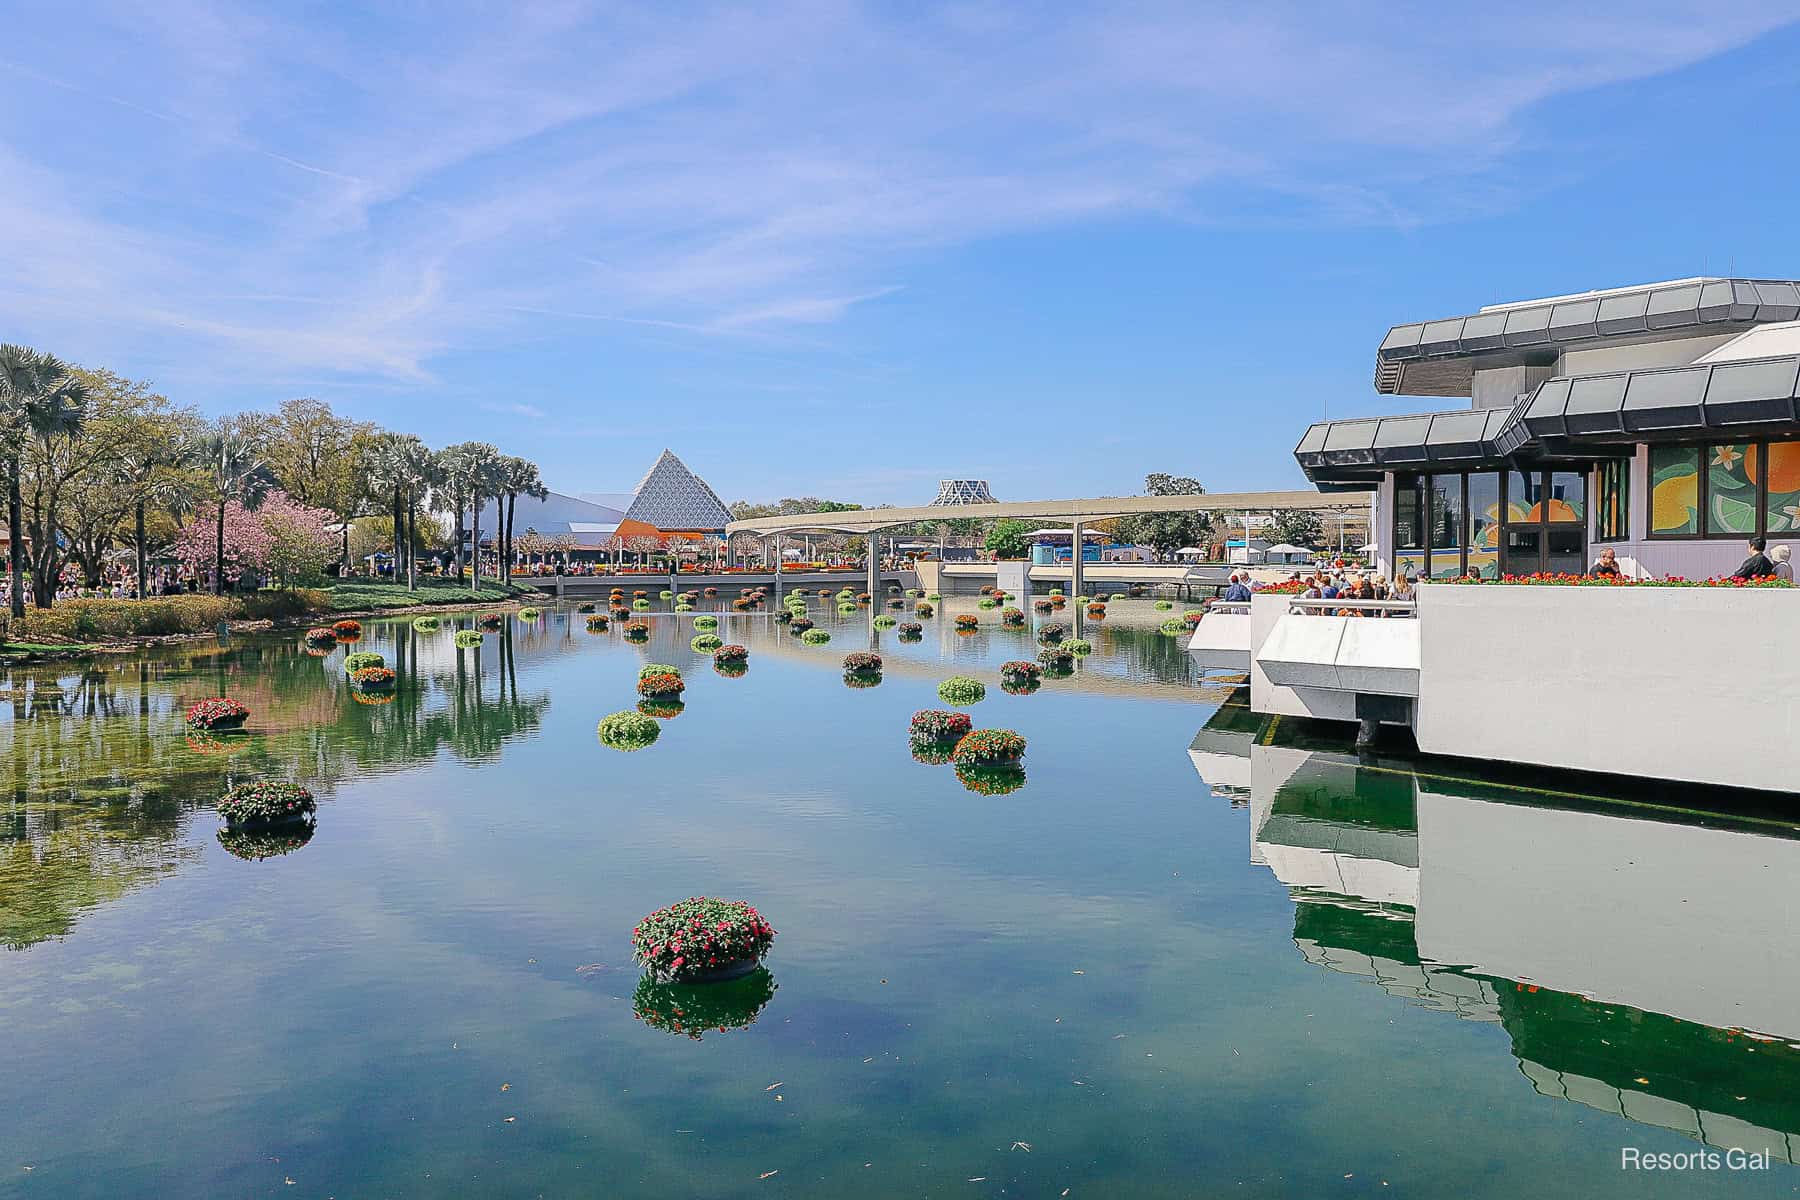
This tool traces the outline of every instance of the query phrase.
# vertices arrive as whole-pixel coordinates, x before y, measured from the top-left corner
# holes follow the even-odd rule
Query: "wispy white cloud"
[[[920,253],[987,237],[1144,213],[1209,223],[1408,226],[1503,209],[1517,196],[1523,113],[1557,96],[1671,71],[1741,45],[1791,19],[1788,5],[1660,0],[1602,11],[1532,3],[1450,12],[1440,5],[959,4],[897,8],[807,0],[755,11],[722,5],[683,13],[580,3],[372,7],[352,25],[295,24],[253,4],[181,0],[150,6],[119,2],[73,26],[51,8],[12,18],[6,57],[19,65],[0,127],[0,318],[25,335],[71,352],[214,359],[223,376],[263,369],[417,383],[436,378],[446,356],[519,340],[556,323],[677,339],[765,344],[878,311]],[[44,65],[81,60],[80,76]]]

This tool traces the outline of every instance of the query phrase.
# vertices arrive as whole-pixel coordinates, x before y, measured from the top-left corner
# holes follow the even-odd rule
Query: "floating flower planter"
[[[717,597],[719,593],[717,587],[706,587],[704,590],[704,596],[709,597]]]
[[[683,675],[680,669],[673,665],[657,663],[651,663],[641,666],[639,677],[640,681],[646,678],[657,675],[672,675],[678,679]]]
[[[693,896],[647,915],[634,928],[632,937],[633,959],[658,982],[693,984],[721,982],[746,976],[756,969],[771,946],[776,932],[755,908],[744,902]]]
[[[596,612],[598,606],[593,602],[583,602],[578,604],[576,610],[578,614],[590,614]]]
[[[651,602],[647,599],[633,599],[631,606],[632,610],[643,611],[648,610],[652,607]]]
[[[384,666],[368,666],[356,670],[350,673],[351,686],[361,692],[378,693],[391,691],[395,687],[396,675],[394,671]]]
[[[904,640],[916,640],[922,638],[923,626],[915,622],[907,622],[899,625],[897,631],[900,638]]]
[[[1199,624],[1204,615],[1201,611],[1193,610],[1184,611],[1180,619],[1184,625],[1190,630],[1195,628]]]
[[[329,647],[335,645],[338,637],[330,627],[316,627],[305,632],[303,640],[308,647]]]
[[[336,639],[353,640],[361,636],[362,627],[359,621],[348,619],[335,622],[331,628]]]
[[[660,983],[648,976],[641,978],[633,995],[633,1016],[647,1026],[699,1042],[704,1036],[746,1028],[753,1024],[772,999],[777,987],[768,969],[758,966],[740,978],[707,984]]]
[[[1007,607],[1000,612],[1000,620],[1003,625],[1013,627],[1022,626],[1025,622],[1025,614],[1017,608]]]
[[[288,854],[307,844],[315,834],[316,826],[311,822],[253,829],[223,828],[217,831],[217,839],[222,848],[235,857],[248,861],[259,861]]]
[[[665,600],[669,600],[673,598],[673,591],[666,589],[659,591],[659,598]]]
[[[752,606],[752,602],[747,598],[738,598],[731,602],[732,609],[736,611],[748,611]]]
[[[468,649],[481,647],[483,636],[478,630],[458,630],[453,637],[453,643],[457,649]]]
[[[746,674],[748,669],[746,660],[732,660],[720,661],[715,658],[714,667],[715,673],[728,678],[739,678]]]
[[[1028,681],[1017,682],[1003,678],[1000,689],[1005,693],[1011,695],[1023,696],[1033,694],[1041,689],[1042,685],[1040,680],[1035,678]]]
[[[866,651],[858,651],[844,655],[843,668],[847,673],[876,674],[881,672],[884,664],[881,655]]]
[[[611,627],[607,615],[594,614],[587,617],[586,622],[586,627],[589,632],[606,632]]]
[[[294,782],[282,780],[260,780],[234,785],[219,801],[217,807],[219,814],[231,828],[248,829],[265,828],[304,821],[316,811],[316,802],[308,789]]]
[[[943,600],[941,594],[933,592],[929,594],[924,598],[931,603],[939,603]]]
[[[1092,652],[1093,646],[1089,641],[1077,638],[1071,638],[1060,643],[1061,648],[1076,656],[1084,656]]]
[[[699,631],[713,631],[718,629],[719,621],[716,616],[708,615],[702,615],[693,619],[693,628]]]
[[[742,664],[747,661],[748,651],[745,646],[734,644],[725,644],[716,648],[713,653],[713,658],[715,665]]]
[[[634,641],[643,641],[648,640],[651,630],[649,623],[641,620],[631,620],[624,626],[624,633],[627,638]]]
[[[346,674],[351,674],[364,668],[385,666],[385,659],[380,653],[369,651],[348,654],[342,663]]]
[[[393,703],[396,697],[392,690],[381,692],[370,692],[353,688],[349,693],[350,697],[355,703],[366,706],[385,706]]]
[[[1059,622],[1049,622],[1040,627],[1037,635],[1040,643],[1053,644],[1061,642],[1069,633],[1068,626]]]
[[[723,644],[722,640],[717,634],[706,633],[697,635],[691,639],[690,648],[696,652],[709,654],[719,649]]]
[[[1065,672],[1073,668],[1073,654],[1063,646],[1057,645],[1041,649],[1037,656],[1038,661],[1047,672]]]
[[[858,605],[851,602],[838,603],[837,610],[840,615],[850,615],[858,612]]]
[[[937,689],[939,697],[946,702],[955,705],[966,705],[981,702],[985,697],[985,685],[980,681],[969,677],[953,676],[943,681]]]
[[[828,643],[831,639],[828,631],[812,627],[801,634],[802,640],[808,644],[819,645]]]
[[[1121,592],[1110,594],[1109,599],[1112,601],[1120,601],[1128,598],[1126,593]]]
[[[439,617],[430,615],[422,615],[412,619],[411,626],[415,631],[423,633],[434,633],[439,631],[441,627],[441,621]]]
[[[922,764],[936,766],[951,762],[954,751],[954,743],[945,741],[928,741],[915,739],[910,742],[910,751],[913,759]]]
[[[661,727],[655,719],[635,711],[623,711],[611,714],[601,719],[597,728],[598,737],[602,744],[617,750],[629,752],[644,748],[655,742],[660,735]]]
[[[957,742],[953,757],[956,763],[981,766],[1017,765],[1026,751],[1026,739],[1014,731],[1005,729],[981,729],[969,732]]]
[[[1035,663],[1022,660],[1014,660],[1003,663],[999,669],[1003,682],[1017,685],[1037,682],[1042,674],[1040,667]]]
[[[678,698],[659,697],[642,699],[636,704],[637,711],[641,714],[657,720],[671,720],[685,711],[685,703]]]
[[[913,741],[954,744],[969,733],[972,727],[972,720],[967,714],[949,710],[928,710],[915,711],[909,726],[909,735]]]
[[[1052,612],[1054,608],[1052,601],[1047,600],[1038,600],[1033,602],[1033,610],[1038,613],[1045,614]]]
[[[693,605],[685,602],[679,602],[674,605],[673,610],[678,613],[693,611]]]
[[[614,620],[625,620],[631,615],[631,611],[628,606],[620,605],[614,605],[609,608],[609,613]]]
[[[988,766],[966,763],[957,763],[954,769],[957,778],[968,791],[985,796],[1005,795],[1018,790],[1024,786],[1026,779],[1025,771],[1020,766]]]
[[[504,617],[498,613],[485,613],[476,620],[476,626],[485,631],[498,631],[504,627]]]
[[[1099,603],[1093,603],[1088,606],[1086,610],[1087,617],[1094,620],[1104,620],[1106,616],[1106,608],[1105,604]]]
[[[1052,598],[1052,606],[1053,610],[1060,610],[1066,607],[1066,598],[1059,596]]]
[[[810,618],[803,616],[793,616],[789,623],[789,630],[796,634],[802,634],[814,628],[814,623]]]
[[[882,614],[875,617],[872,623],[875,628],[880,629],[886,629],[895,627],[898,623],[896,618],[886,614]]]
[[[1161,633],[1167,636],[1181,636],[1190,631],[1187,625],[1177,617],[1163,621],[1159,628]]]
[[[541,610],[535,607],[527,607],[519,609],[517,615],[520,620],[530,622],[538,620],[541,615]]]
[[[914,605],[914,614],[925,619],[934,616],[935,610],[932,604],[924,602]]]
[[[984,610],[992,610],[998,607],[998,602],[990,596],[981,599],[978,603],[978,608]]]
[[[845,672],[842,678],[845,686],[852,689],[867,689],[879,686],[883,681],[883,676],[880,672],[868,673]]]
[[[1173,609],[1173,603],[1168,600],[1158,600],[1153,603],[1153,608],[1158,611],[1169,611]]]
[[[637,589],[632,592],[633,599],[642,599],[647,598],[648,592],[642,589]]]
[[[961,630],[965,629],[972,630],[978,627],[979,622],[975,616],[967,614],[959,614],[954,619],[954,624],[957,629]]]
[[[241,728],[250,714],[250,710],[235,699],[220,697],[201,700],[187,709],[184,718],[186,724],[193,729],[214,732],[234,730]]]

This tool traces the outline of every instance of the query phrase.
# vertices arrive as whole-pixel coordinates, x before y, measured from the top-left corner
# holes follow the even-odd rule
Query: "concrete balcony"
[[[1369,602],[1359,605],[1360,616],[1336,615],[1344,601],[1304,601],[1290,600],[1287,612],[1279,615],[1256,653],[1258,667],[1270,683],[1284,687],[1403,697],[1419,696],[1420,622],[1414,618],[1411,604],[1403,602]]]
[[[1226,670],[1246,672],[1250,669],[1252,640],[1250,604],[1214,600],[1192,634],[1187,650],[1202,670]]]

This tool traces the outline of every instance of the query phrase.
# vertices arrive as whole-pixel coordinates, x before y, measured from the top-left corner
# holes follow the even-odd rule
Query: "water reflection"
[[[1789,952],[1800,851],[1800,827],[1777,816],[1680,808],[1681,797],[1636,798],[1555,794],[1528,784],[1512,788],[1432,768],[1312,749],[1250,720],[1241,708],[1221,711],[1189,751],[1211,789],[1250,809],[1250,858],[1286,885],[1295,904],[1292,939],[1305,960],[1423,1008],[1504,1028],[1522,1075],[1538,1093],[1681,1133],[1718,1148],[1771,1149],[1776,1159],[1795,1163],[1800,1142],[1800,963]]]

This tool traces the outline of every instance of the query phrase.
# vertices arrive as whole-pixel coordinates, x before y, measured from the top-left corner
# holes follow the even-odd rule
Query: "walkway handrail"
[[[1207,602],[1207,610],[1230,614],[1247,614],[1251,611],[1249,602],[1217,598]]]
[[[1416,600],[1365,600],[1340,597],[1315,599],[1292,595],[1289,601],[1289,613],[1313,611],[1318,616],[1320,610],[1352,609],[1361,612],[1406,613],[1410,614],[1416,610]],[[1330,611],[1323,615],[1333,615]]]

